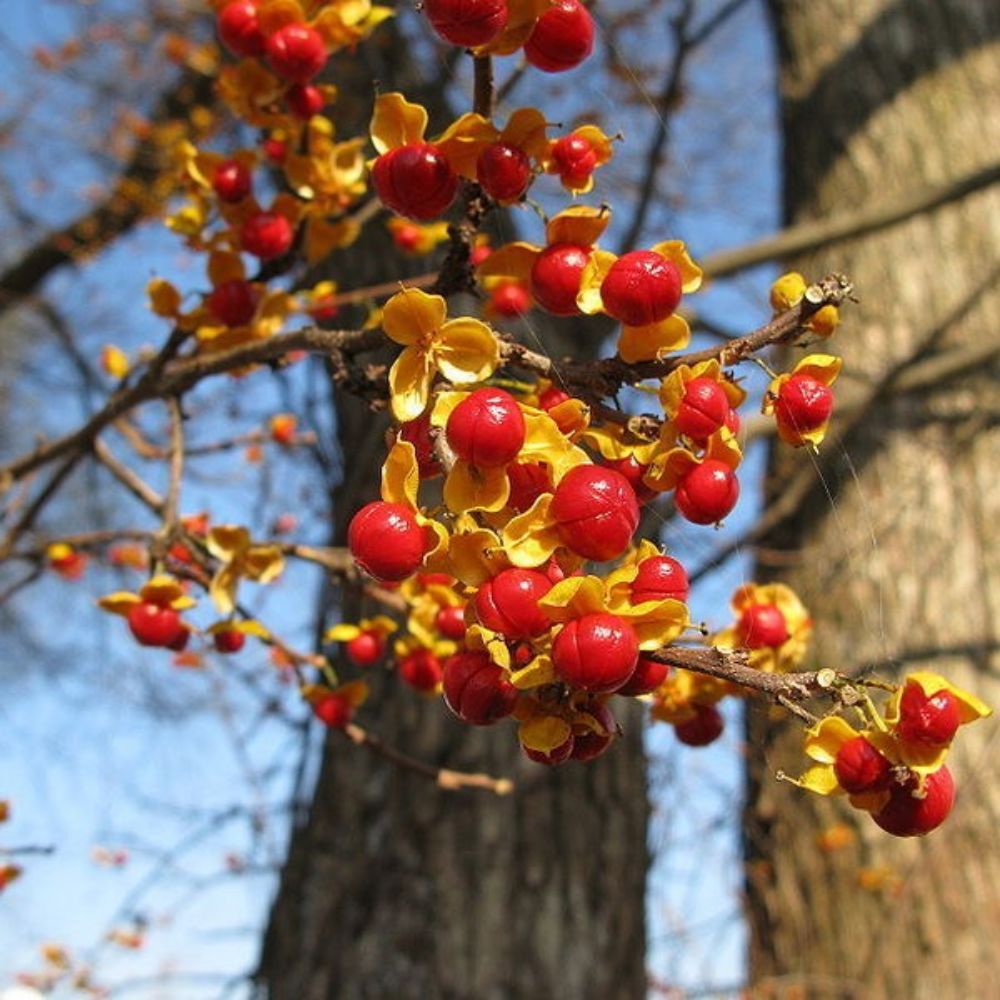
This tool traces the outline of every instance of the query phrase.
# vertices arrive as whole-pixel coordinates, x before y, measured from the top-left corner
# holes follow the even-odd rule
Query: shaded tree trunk
[[[849,425],[842,446],[827,447],[819,461],[824,481],[763,543],[759,576],[780,576],[798,589],[815,617],[815,662],[851,671],[874,665],[882,676],[922,668],[940,671],[997,705],[998,627],[1000,620],[1000,493],[995,482],[1000,449],[996,363],[965,378],[904,396],[881,392]],[[752,766],[747,817],[747,885],[751,926],[751,978],[758,996],[961,998],[995,993],[995,934],[1000,922],[999,794],[988,763],[996,726],[991,720],[963,733],[951,761],[960,795],[951,821],[925,840],[898,842],[842,801],[820,800],[772,780],[778,766],[795,774],[803,768],[800,725],[768,726],[758,711],[748,721]],[[787,219],[796,223],[867,205],[990,163],[1000,145],[1000,6],[990,0],[828,0],[818,3],[772,1],[780,50]],[[994,187],[890,229],[789,262],[812,279],[835,268],[855,279],[861,299],[833,346],[846,357],[842,392],[864,390],[913,360],[996,336],[1000,318],[1000,192]],[[776,498],[808,458],[777,445],[772,455],[767,494]],[[818,838],[834,824],[846,824],[855,837],[846,847],[822,850]],[[798,553],[791,567],[771,571],[763,560],[772,549]]]
[[[553,771],[522,761],[509,725],[481,732],[456,722],[438,699],[422,699],[392,677],[375,679],[371,710],[359,718],[388,742],[429,763],[514,777],[517,791],[503,798],[480,792],[455,793],[350,745],[336,733],[327,740],[313,802],[304,823],[295,830],[265,938],[258,976],[261,994],[279,1000],[349,1000],[353,998],[634,998],[644,995],[646,824],[648,810],[639,717],[622,718],[628,734],[602,761]],[[421,81],[394,31],[382,31],[364,47],[365,73],[355,80],[347,63],[336,66],[339,122],[347,115],[355,130],[366,127],[372,99],[371,77],[379,79],[383,90],[399,88],[430,106],[432,122],[446,115],[442,91]],[[347,397],[336,399],[339,438],[346,476],[335,492],[335,543],[343,544],[350,514],[376,495],[387,422]],[[337,275],[351,288],[403,273],[377,223],[350,255],[349,275]],[[546,347],[556,355],[570,350],[568,336],[547,331]],[[378,611],[345,594],[345,619]]]

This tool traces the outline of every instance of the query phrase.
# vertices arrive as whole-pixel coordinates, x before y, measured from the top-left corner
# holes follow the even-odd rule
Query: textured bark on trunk
[[[921,667],[940,671],[997,705],[998,627],[1000,620],[1000,492],[995,485],[1000,446],[995,363],[964,379],[901,397],[881,397],[865,410],[843,443],[820,457],[825,485],[816,485],[798,511],[763,542],[759,576],[784,578],[798,589],[815,617],[815,663],[850,670],[874,664],[883,675]],[[997,730],[992,719],[963,733],[951,761],[960,793],[951,821],[924,841],[891,839],[843,801],[821,800],[772,780],[775,769],[802,770],[800,726],[768,726],[758,710],[748,722],[751,755],[746,848],[753,996],[963,998],[995,993],[995,941],[1000,919],[1000,859],[997,831],[1000,796],[989,758]],[[787,219],[798,223],[857,208],[992,162],[1000,145],[1000,7],[992,0],[825,0],[821,3],[772,1],[780,47]],[[844,391],[861,389],[912,359],[995,336],[1000,322],[1000,193],[994,187],[885,231],[789,262],[812,278],[837,268],[855,279],[861,299],[833,347],[846,357]],[[766,491],[773,499],[808,457],[776,447]],[[840,850],[820,850],[817,837],[835,823],[850,825],[856,839]],[[790,566],[770,570],[767,559],[774,549],[798,553]]]
[[[310,813],[294,834],[265,937],[258,977],[261,994],[278,1000],[351,1000],[355,998],[580,998],[635,998],[644,995],[646,824],[648,810],[639,718],[622,717],[628,735],[602,761],[551,771],[522,761],[509,726],[483,731],[456,722],[438,699],[423,699],[391,677],[374,681],[373,711],[359,717],[386,741],[429,763],[514,777],[518,789],[504,799],[482,792],[448,793],[422,777],[348,745],[338,734],[328,739]],[[351,513],[376,495],[386,423],[346,396],[336,401],[346,478],[334,495],[338,515],[334,541],[342,545]],[[382,30],[367,47],[368,69],[385,91],[396,88],[431,105],[432,123],[445,98],[414,77],[403,42]],[[386,279],[393,250],[375,234],[350,252],[350,275],[338,275],[346,288]],[[347,65],[336,68],[341,116],[346,102],[361,106],[365,124],[371,101],[370,77],[350,80]],[[565,331],[544,330],[547,349],[556,355],[580,350],[579,331],[573,347]],[[344,617],[378,611],[349,598]]]

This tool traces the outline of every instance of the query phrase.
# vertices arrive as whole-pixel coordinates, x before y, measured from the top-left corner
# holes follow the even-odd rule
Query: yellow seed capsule
[[[807,287],[806,282],[802,275],[797,272],[789,272],[778,278],[771,287],[770,294],[771,307],[777,312],[787,310],[801,301]]]

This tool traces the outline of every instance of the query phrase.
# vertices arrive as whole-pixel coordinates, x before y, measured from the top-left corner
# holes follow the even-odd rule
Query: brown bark
[[[264,942],[258,977],[260,993],[277,1000],[380,998],[633,998],[644,994],[644,909],[647,801],[639,719],[625,716],[626,738],[601,761],[551,772],[522,760],[509,724],[482,731],[457,723],[438,699],[422,699],[392,676],[378,675],[370,707],[359,718],[387,742],[429,763],[514,777],[516,792],[503,798],[482,791],[450,792],[333,734],[328,740],[309,816],[295,829]],[[441,90],[421,82],[393,31],[384,29],[364,47],[357,79],[348,63],[336,66],[339,123],[346,114],[356,130],[366,125],[372,99],[371,77],[430,106],[433,128],[446,114]],[[345,477],[333,496],[338,519],[332,542],[343,544],[350,514],[376,495],[386,421],[343,393],[336,401]],[[397,263],[377,222],[363,244],[350,251],[349,275],[339,275],[348,288],[383,280]],[[377,610],[347,593],[344,605],[346,620]],[[543,333],[550,353],[571,350],[567,329],[561,338],[551,330]]]
[[[1000,491],[994,486],[1000,443],[996,362],[973,374],[912,393],[884,395],[862,410],[838,446],[820,460],[824,478],[761,542],[766,549],[798,553],[780,575],[798,589],[816,620],[815,664],[853,671],[874,663],[883,676],[923,667],[938,670],[997,704]],[[989,769],[992,720],[962,733],[951,762],[960,789],[952,820],[924,841],[891,839],[843,801],[821,800],[772,781],[775,769],[802,770],[799,725],[770,725],[754,712],[747,728],[753,760],[745,825],[753,996],[961,998],[992,995],[995,931],[1000,922],[1000,861],[996,829],[1000,797]],[[817,3],[775,1],[785,133],[786,205],[789,222],[805,223],[869,205],[988,166],[1000,147],[1000,9],[992,0],[833,0]],[[833,346],[843,354],[853,389],[877,383],[908,361],[975,343],[1000,323],[996,260],[1000,259],[1000,191],[994,186],[891,227],[788,262],[809,276],[835,269],[852,275],[862,300]],[[805,458],[775,445],[766,491],[775,499]],[[848,824],[856,839],[838,851],[820,851],[816,838],[834,823]]]

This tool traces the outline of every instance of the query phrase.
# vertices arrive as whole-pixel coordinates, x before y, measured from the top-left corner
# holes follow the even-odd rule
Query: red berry
[[[510,486],[508,505],[515,513],[521,513],[529,509],[538,497],[544,493],[552,491],[553,486],[549,472],[544,466],[538,463],[513,463],[507,467],[507,475]]]
[[[459,179],[438,147],[429,143],[405,145],[388,151],[377,158],[372,168],[372,180],[376,193],[382,202],[393,211],[416,220],[430,220],[442,214],[454,200]]]
[[[233,654],[239,652],[244,646],[246,638],[244,633],[236,629],[227,629],[213,633],[213,639],[214,647],[219,652],[225,654]]]
[[[741,425],[741,420],[738,413],[735,409],[730,409],[727,415],[725,423],[726,428],[735,436],[739,433]]]
[[[470,255],[470,263],[472,267],[477,267],[490,257],[493,248],[487,243],[480,243],[472,248]]]
[[[594,717],[602,728],[604,732],[587,731],[574,733],[574,742],[571,754],[572,759],[584,762],[595,759],[607,751],[619,732],[617,721],[606,704],[596,700],[582,706],[581,709]]]
[[[504,670],[492,662],[487,654],[482,652],[464,652],[453,655],[445,661],[443,671],[443,684],[445,700],[449,708],[462,720],[473,725],[490,725],[509,715],[513,709],[518,697],[518,691],[506,678]]]
[[[308,308],[309,315],[316,321],[320,323],[332,321],[339,314],[339,305],[335,296],[325,296],[313,302]]]
[[[312,27],[299,23],[290,23],[279,29],[267,39],[266,48],[268,61],[275,74],[294,83],[306,84],[323,69],[327,60],[327,53],[322,37]]]
[[[554,386],[549,386],[546,390],[539,395],[539,406],[547,412],[571,398],[569,394],[562,390]]]
[[[365,631],[346,643],[345,650],[347,657],[354,665],[365,667],[375,664],[383,655],[385,648],[385,639],[377,632]]]
[[[845,742],[837,752],[834,762],[834,769],[838,783],[848,794],[859,794],[878,790],[888,787],[892,777],[892,766],[889,760],[881,753],[863,736],[859,735]]]
[[[510,318],[516,318],[525,314],[530,308],[531,303],[529,291],[521,284],[515,281],[506,281],[497,285],[491,293],[490,302],[493,309],[497,314]]]
[[[596,693],[609,693],[615,691],[628,681],[636,667],[638,656],[638,642],[634,629],[617,615],[596,612],[568,622],[557,635],[552,647],[552,659],[555,670],[561,679],[572,686]]]
[[[672,557],[664,555],[647,557],[639,563],[637,574],[631,585],[630,603],[636,605],[648,601],[659,601],[670,599],[686,602],[690,591],[690,585],[686,571],[680,562]]]
[[[640,654],[634,673],[629,679],[616,693],[622,696],[637,696],[647,694],[657,689],[665,679],[669,671],[669,667],[665,664]]]
[[[435,623],[439,632],[448,639],[459,640],[464,639],[466,632],[465,613],[463,605],[448,605],[440,609],[436,617]]]
[[[526,430],[523,416],[517,402],[510,393],[498,388],[483,388],[474,391],[455,407],[448,419],[445,432],[448,443],[458,457],[468,463],[481,468],[494,468],[507,465],[515,459],[524,443]]]
[[[252,190],[252,176],[248,168],[238,161],[234,160],[227,160],[217,166],[213,175],[213,189],[220,200],[226,203],[237,203],[249,196]]]
[[[530,184],[532,177],[531,163],[527,155],[517,147],[506,143],[498,142],[486,147],[480,155],[477,162],[477,180],[487,194],[498,202],[512,202],[518,200],[525,192]]]
[[[494,39],[506,26],[509,14],[507,0],[425,0],[424,9],[433,28],[442,38],[456,45],[471,47],[485,45]]]
[[[571,757],[575,742],[572,732],[565,742],[547,752],[523,747],[525,755],[534,762],[548,766],[556,766],[565,762]]]
[[[658,322],[670,316],[678,306],[682,292],[682,281],[680,271],[676,264],[655,251],[633,251],[618,258],[609,270],[601,285],[601,296],[605,311],[614,318],[629,326],[642,326]]]
[[[722,461],[707,458],[684,475],[678,484],[675,493],[675,503],[680,513],[688,520],[696,524],[712,524],[718,522],[734,508],[739,497],[739,482],[733,470]]]
[[[562,181],[573,188],[584,187],[597,165],[597,154],[592,144],[586,138],[576,135],[569,135],[561,138],[554,143],[551,150],[551,156]]]
[[[551,507],[552,515],[557,523],[559,536],[563,544],[577,554],[588,559],[604,561],[616,558],[626,550],[638,525],[639,509],[635,494],[628,482],[621,474],[605,467],[589,464],[575,467],[564,476],[555,490]]]
[[[608,467],[620,473],[631,485],[636,495],[637,502],[642,506],[657,495],[656,491],[647,486],[644,481],[644,477],[649,467],[638,462],[634,455],[627,455],[619,459],[609,460],[605,463]]]
[[[392,233],[395,244],[402,250],[411,252],[416,250],[421,240],[421,231],[419,227],[413,224],[407,223],[393,228]]]
[[[911,781],[904,785],[894,784],[891,789],[889,800],[879,812],[872,814],[874,821],[883,829],[896,836],[905,837],[925,835],[941,825],[949,815],[954,805],[955,793],[954,781],[948,768],[944,766],[927,777],[924,788],[925,795],[921,798],[916,797],[916,781]]]
[[[551,589],[552,584],[545,574],[537,570],[510,568],[502,571],[480,587],[475,598],[475,608],[478,619],[485,627],[511,640],[528,639],[541,635],[549,629],[551,624],[548,618],[539,608],[537,603]]]
[[[677,431],[697,441],[703,441],[726,425],[731,410],[728,398],[722,386],[714,380],[706,377],[698,377],[686,383],[684,394],[674,420]]]
[[[415,450],[419,474],[421,478],[427,479],[435,477],[443,471],[434,451],[434,444],[431,434],[431,428],[429,416],[425,414],[401,425],[400,430],[400,438],[412,444]]]
[[[316,85],[296,83],[286,91],[285,99],[290,111],[298,118],[307,121],[322,111],[325,105],[325,100],[322,90]]]
[[[679,741],[687,745],[697,747],[708,745],[716,740],[724,730],[724,721],[716,706],[696,704],[692,706],[696,714],[692,719],[675,724],[675,732]]]
[[[243,224],[240,240],[243,250],[265,261],[281,257],[291,249],[295,233],[291,222],[283,215],[273,212],[259,212],[249,217]]]
[[[236,56],[254,57],[262,55],[265,49],[266,40],[259,25],[257,5],[253,0],[232,0],[218,13],[217,26],[219,35],[224,45]]]
[[[778,421],[794,431],[801,433],[808,432],[818,429],[830,418],[834,403],[833,393],[829,386],[810,376],[803,374],[798,374],[791,377],[782,385],[774,405],[775,414]]]
[[[532,295],[542,308],[555,315],[566,316],[580,314],[576,301],[582,273],[591,253],[590,248],[568,243],[558,243],[545,248],[536,258],[533,264],[530,277]]]
[[[270,137],[263,141],[262,146],[263,151],[267,159],[273,164],[277,165],[282,163],[286,159],[288,152],[288,144],[283,140],[278,138]]]
[[[207,308],[214,318],[228,327],[240,327],[248,324],[254,317],[258,301],[258,292],[250,283],[242,280],[232,280],[218,285],[206,299]]]
[[[399,672],[402,679],[409,685],[417,690],[425,692],[433,691],[441,681],[443,673],[440,661],[430,650],[421,648],[406,655],[399,661]]]
[[[320,696],[311,706],[315,716],[329,728],[343,728],[352,720],[354,709],[350,702],[342,695],[331,692]]]
[[[411,575],[420,565],[426,551],[425,532],[408,506],[375,500],[359,510],[352,519],[348,532],[348,544],[353,557],[362,568],[377,579],[385,581],[400,581]]]
[[[179,613],[173,608],[148,602],[142,602],[131,606],[127,619],[130,630],[137,641],[144,646],[159,647],[168,647],[182,634],[187,635],[187,630],[181,623]]]
[[[897,731],[902,739],[934,746],[946,746],[951,742],[961,723],[959,703],[950,691],[943,689],[930,696],[926,695],[920,685],[913,681],[908,681],[904,687],[900,701]]]
[[[738,632],[743,643],[748,649],[777,648],[788,640],[790,634],[785,616],[778,607],[772,604],[752,604],[743,611],[738,626]]]
[[[594,24],[590,14],[577,0],[556,0],[555,4],[540,17],[524,47],[525,57],[530,64],[546,72],[561,72],[577,66],[591,54],[594,41]]]

